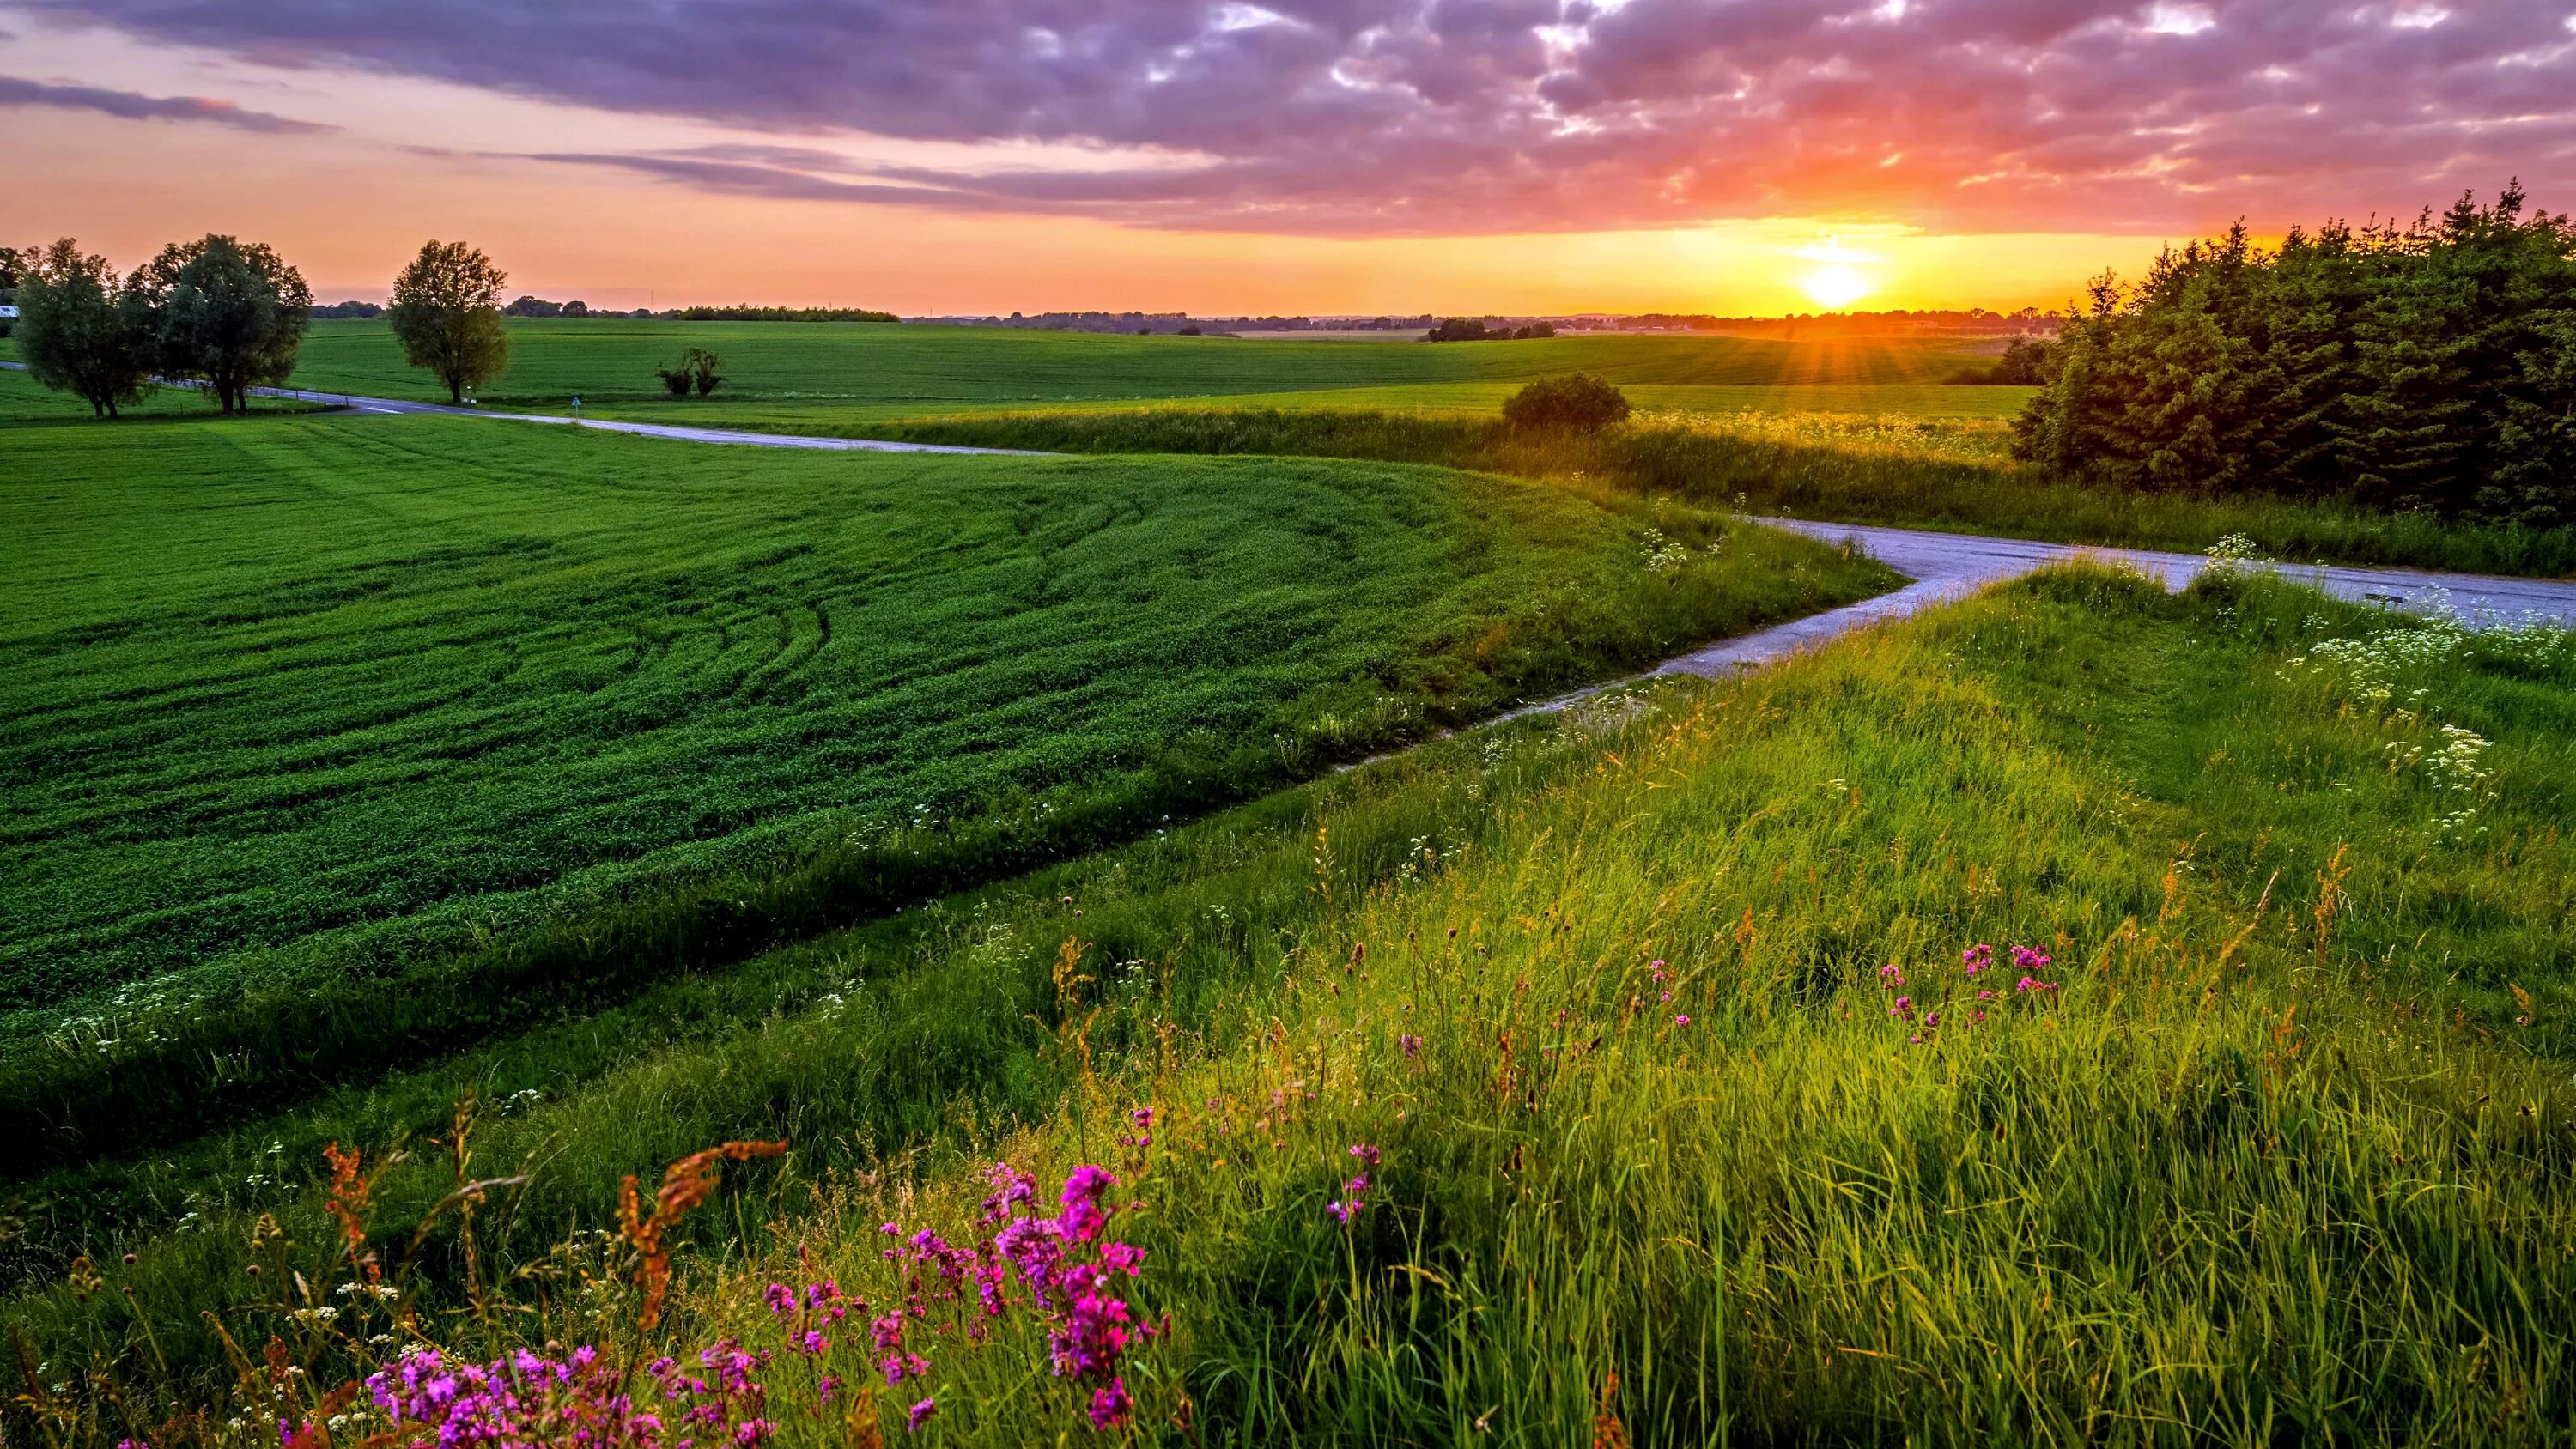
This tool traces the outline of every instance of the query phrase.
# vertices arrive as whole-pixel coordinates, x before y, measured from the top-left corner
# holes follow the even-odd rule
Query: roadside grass
[[[1937,384],[1970,359],[1956,342],[1783,342],[1727,337],[1605,336],[1494,343],[1344,347],[1228,338],[1139,337],[995,328],[839,323],[690,323],[631,320],[511,319],[511,369],[480,391],[483,402],[516,405],[651,402],[664,396],[653,369],[693,345],[720,353],[727,381],[706,408],[748,400],[932,406],[1158,398],[1450,383],[1515,383],[1558,372],[1593,371],[1628,386]],[[299,358],[295,387],[442,402],[445,392],[404,361],[382,320],[314,322]],[[695,401],[669,409],[675,416],[700,409]]]
[[[1014,459],[704,449],[598,434],[428,418],[239,422],[185,429],[38,431],[13,444],[0,584],[0,774],[10,906],[0,937],[0,1133],[16,1146],[4,1173],[137,1153],[759,954],[774,945],[1122,840],[1546,693],[1888,587],[1878,565],[1703,512],[1451,471],[1308,460]]]
[[[2576,575],[2576,528],[2541,530],[2450,526],[2429,515],[2397,515],[2263,496],[2220,498],[2134,492],[2052,480],[2008,458],[2006,426],[1992,420],[1749,413],[1732,417],[1655,414],[1594,437],[1530,437],[1513,433],[1498,418],[1397,411],[1238,410],[1176,405],[1095,411],[1054,410],[879,421],[849,428],[851,435],[1064,452],[1238,454],[1390,459],[1564,480],[1764,514],[2196,553],[2228,535],[2245,535],[2267,554],[2284,559],[2545,577]]]
[[[1562,1443],[1614,1419],[1632,1441],[2560,1442],[2576,1422],[2576,1163],[2569,804],[2576,799],[2576,646],[2555,632],[2468,637],[2222,572],[2178,598],[2101,569],[2065,568],[1754,676],[1468,736],[919,913],[909,940],[844,938],[860,982],[633,1057],[561,1092],[498,1065],[467,1143],[371,1141],[371,1232],[395,1301],[332,1294],[350,1272],[307,1157],[164,1202],[185,1223],[92,1238],[77,1282],[30,1286],[7,1311],[51,1373],[99,1368],[131,1392],[67,1391],[58,1422],[103,1443],[230,1378],[201,1311],[307,1369],[288,1415],[412,1341],[486,1358],[518,1343],[598,1343],[616,1360],[716,1341],[778,1345],[759,1285],[829,1277],[883,1311],[912,1299],[924,1375],[859,1401],[871,1422],[924,1395],[949,1440],[1023,1444],[1070,1431],[1098,1379],[1058,1378],[1026,1304],[987,1321],[900,1244],[921,1227],[966,1247],[994,1154],[1049,1184],[1084,1161],[1116,1172],[1114,1233],[1146,1256],[1114,1290],[1167,1331],[1124,1350],[1134,1438],[1158,1442],[1469,1438]],[[692,1219],[676,1316],[648,1334],[604,1217],[616,1176],[752,1135],[793,1143]],[[814,1374],[862,1381],[875,1354],[855,1317],[822,1359],[782,1353],[770,1374],[780,1443],[842,1443],[841,1403],[813,1412]],[[273,1399],[234,1401],[213,1442],[278,1441]],[[528,1174],[482,1199],[468,1256],[452,1195],[458,1180]],[[2024,944],[2053,959],[1967,975],[1961,950]],[[1325,1210],[1370,1177],[1347,1228]]]
[[[73,427],[98,421],[89,405],[74,395],[45,389],[23,371],[0,367],[0,428]],[[159,386],[136,403],[122,407],[119,421],[160,421],[214,417],[214,406],[198,390]],[[253,398],[247,405],[253,415],[309,413],[318,409],[318,404],[285,399]]]
[[[1792,416],[1846,427],[1890,424],[1904,428],[1925,422],[1981,440],[1983,454],[2003,458],[2009,420],[2036,390],[2028,388],[1891,383],[1838,385],[1631,385],[1622,389],[1637,409],[1648,413],[1720,417],[1747,426],[1755,414]],[[582,408],[583,415],[630,421],[715,426],[812,436],[873,437],[875,424],[960,419],[1025,412],[1105,412],[1137,410],[1137,398],[993,403],[932,410],[919,403],[787,398],[737,402],[721,395],[686,401],[619,401]],[[1494,417],[1521,381],[1318,389],[1170,399],[1141,405],[1225,411],[1393,411]]]

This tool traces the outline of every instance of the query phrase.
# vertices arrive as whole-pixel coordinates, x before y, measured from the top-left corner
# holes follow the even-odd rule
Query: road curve
[[[1873,624],[1895,620],[2054,563],[2080,557],[2136,569],[2178,591],[2210,564],[2203,555],[2081,546],[1928,531],[1765,517],[1752,520],[1830,543],[1852,542],[1913,582],[1891,593],[1714,644],[1672,659],[1641,675],[1601,684],[1512,711],[1503,718],[1559,711],[1608,691],[1675,674],[1715,678],[1768,664]],[[2400,569],[2266,565],[2260,565],[2337,597],[2417,614],[2446,614],[2473,628],[2537,625],[2576,627],[2576,583]]]

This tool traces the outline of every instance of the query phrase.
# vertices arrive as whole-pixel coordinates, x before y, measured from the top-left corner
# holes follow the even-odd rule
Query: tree
[[[229,236],[210,235],[194,243],[169,245],[130,280],[155,317],[161,368],[167,375],[200,378],[220,409],[228,414],[243,411],[250,386],[283,383],[291,374],[309,319],[311,294],[299,272],[265,244],[241,242]]]
[[[1594,375],[1578,373],[1540,379],[1524,387],[1503,404],[1503,418],[1514,430],[1596,433],[1627,419],[1632,411],[1629,402],[1617,388]]]
[[[462,242],[444,243],[432,239],[394,280],[389,321],[410,365],[430,370],[449,389],[451,404],[462,404],[466,390],[498,376],[508,364],[509,342],[497,301],[507,277],[486,254]]]
[[[150,319],[137,293],[122,286],[104,257],[82,253],[74,239],[64,238],[47,247],[18,254],[19,352],[36,381],[49,388],[71,392],[90,402],[97,416],[118,417],[120,405],[137,400],[149,388],[152,350]]]

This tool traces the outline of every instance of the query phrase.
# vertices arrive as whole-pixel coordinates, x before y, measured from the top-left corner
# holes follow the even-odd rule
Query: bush
[[[691,346],[675,367],[657,368],[656,372],[669,394],[675,397],[686,397],[693,391],[700,396],[708,395],[725,380],[720,373],[721,358],[718,354]]]
[[[1627,419],[1633,409],[1619,389],[1594,375],[1579,373],[1547,378],[1530,383],[1503,404],[1505,422],[1515,430],[1595,434]]]

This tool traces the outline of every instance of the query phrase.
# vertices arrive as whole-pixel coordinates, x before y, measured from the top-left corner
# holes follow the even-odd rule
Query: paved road
[[[527,414],[308,390],[260,387],[249,390],[257,396],[314,402],[345,408],[353,415],[431,414],[577,426],[588,429],[702,443],[863,452],[1038,456],[1028,451],[869,440],[805,437],[717,429]],[[23,363],[7,362],[0,366],[23,371]],[[163,383],[172,386],[194,386],[187,382]]]
[[[1713,678],[1771,663],[1869,625],[1901,618],[2057,561],[2085,556],[2134,567],[2178,591],[2209,564],[2204,556],[2139,550],[2096,548],[1927,531],[1766,518],[1760,522],[1832,543],[1852,540],[1913,583],[1891,593],[1714,644],[1668,661],[1649,672],[1521,708],[1506,717],[1559,711],[1603,692],[1657,677],[1685,674]],[[2424,614],[2447,613],[2474,628],[2540,623],[2576,628],[2576,583],[2399,569],[2278,567],[2283,574],[2340,598]]]

